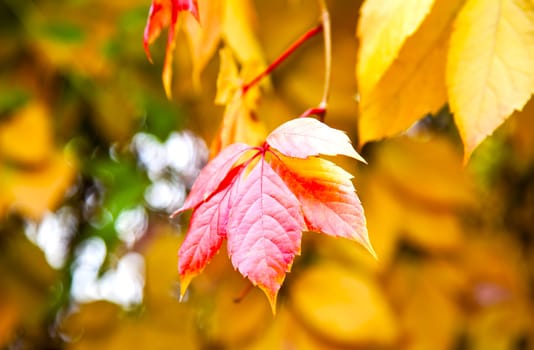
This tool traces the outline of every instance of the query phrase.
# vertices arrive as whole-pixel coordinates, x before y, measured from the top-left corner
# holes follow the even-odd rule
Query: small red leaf
[[[207,199],[218,189],[225,180],[232,180],[227,178],[227,175],[231,174],[235,177],[236,173],[230,171],[241,156],[248,150],[253,148],[243,143],[237,143],[229,146],[223,150],[205,166],[194,183],[190,192],[182,207],[172,214],[171,216],[177,215],[182,212],[196,207]]]
[[[173,1],[176,5],[177,10],[178,12],[183,11],[187,11],[191,13],[195,18],[198,22],[199,20],[199,16],[197,0],[173,0]]]
[[[291,120],[283,124],[273,131],[267,138],[268,144],[279,151],[284,155],[303,159],[311,156],[326,155],[345,155],[361,161],[365,163],[365,161],[354,149],[351,144],[349,137],[342,131],[332,128],[321,122],[313,118],[304,117]]]
[[[171,17],[170,14],[171,5],[170,1],[162,1],[154,0],[149,9],[149,13],[146,25],[144,32],[144,37],[143,44],[146,55],[150,62],[152,62],[149,46],[160,34],[162,29],[163,28],[169,25]]]
[[[172,66],[174,46],[175,46],[174,40],[177,22],[179,13],[183,11],[190,12],[198,21],[199,19],[197,0],[153,0],[150,8],[146,26],[144,32],[144,37],[143,44],[148,60],[152,62],[149,46],[160,34],[164,27],[169,27],[164,65],[163,70],[163,82],[166,94],[170,97],[172,74]]]
[[[277,293],[285,277],[285,273],[289,271],[296,255],[300,253],[300,246],[301,238],[305,225],[297,198],[287,187],[280,177],[262,157],[246,178],[243,176],[240,180],[240,186],[228,222],[228,251],[234,266],[255,285],[259,286],[266,294],[274,311]]]

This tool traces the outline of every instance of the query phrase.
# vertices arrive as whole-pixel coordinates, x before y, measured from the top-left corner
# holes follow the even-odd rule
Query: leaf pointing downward
[[[241,165],[231,169],[221,189],[196,208],[191,218],[188,233],[181,246],[179,252],[179,261],[178,266],[181,282],[181,296],[182,298],[192,278],[201,272],[219,250],[223,241],[227,236],[226,228],[230,211],[234,202],[235,193],[237,188],[233,186],[237,180],[239,175],[245,166]]]
[[[447,60],[447,84],[451,109],[464,144],[466,161],[474,149],[490,134],[515,110],[521,110],[534,92],[534,6],[531,0],[468,0],[456,20],[455,27],[450,40],[450,48]]]
[[[365,160],[354,150],[348,137],[345,133],[339,130],[331,128],[325,124],[313,118],[297,118],[285,123],[273,131],[267,138],[267,142],[283,154],[287,156],[299,158],[303,159],[311,156],[326,155],[345,155],[361,161],[365,163]]]
[[[285,273],[289,271],[295,256],[300,253],[300,245],[302,232],[305,228],[304,222],[297,198],[290,191],[279,176],[263,158],[254,167],[247,178],[241,178],[239,191],[235,199],[235,204],[228,222],[228,249],[233,265],[255,285],[259,286],[266,294],[274,311],[276,303],[276,295],[285,277]]]
[[[194,212],[191,218],[188,233],[181,246],[179,252],[179,259],[178,268],[181,280],[180,288],[182,297],[183,296],[192,278],[202,271],[212,258],[219,250],[225,237],[225,227],[228,216],[230,198],[228,189],[217,193],[206,202],[202,203]]]

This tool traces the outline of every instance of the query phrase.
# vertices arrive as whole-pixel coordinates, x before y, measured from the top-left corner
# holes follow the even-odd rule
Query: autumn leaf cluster
[[[362,7],[357,32],[361,45],[358,56],[357,75],[360,98],[360,143],[392,136],[408,128],[425,114],[436,114],[447,102],[463,142],[466,160],[483,140],[492,133],[516,110],[521,110],[534,92],[534,39],[532,32],[534,25],[534,5],[528,0],[514,1],[469,0],[449,1],[431,0],[418,3],[407,1],[394,1],[385,6],[382,1],[366,1]]]
[[[42,0],[38,2],[0,1],[0,311],[0,347],[87,349],[103,348],[344,349],[501,349],[530,348],[534,342],[533,294],[534,258],[534,199],[533,6],[529,0],[319,1],[186,0],[67,1]]]
[[[276,298],[286,273],[290,271],[295,255],[300,254],[302,232],[310,230],[321,232],[336,237],[342,237],[359,241],[374,255],[368,236],[362,207],[351,182],[352,176],[332,162],[316,157],[321,155],[345,155],[364,161],[352,147],[346,135],[311,118],[299,118],[283,124],[268,136],[265,144],[259,148],[237,143],[230,145],[218,154],[201,172],[183,206],[175,214],[190,209],[194,210],[187,236],[180,248],[179,257],[179,270],[182,282],[182,296],[192,277],[199,273],[219,250],[224,239],[228,239],[228,253],[235,268],[267,294],[274,313],[276,305]]]

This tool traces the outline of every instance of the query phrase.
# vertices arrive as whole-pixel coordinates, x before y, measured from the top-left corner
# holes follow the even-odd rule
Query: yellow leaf
[[[475,148],[505,120],[513,111],[522,109],[534,91],[534,5],[531,0],[468,0],[456,20],[450,42],[450,48],[447,60],[447,85],[451,109],[464,144],[465,158],[467,160]]]
[[[360,40],[360,46],[358,55],[357,76],[360,91],[366,92],[371,91],[397,56],[405,40],[417,30],[429,12],[435,0],[367,0],[362,6],[357,31],[357,35]]]
[[[184,21],[184,30],[187,35],[191,52],[192,62],[192,71],[193,83],[196,88],[200,88],[200,76],[207,64],[214,54],[221,39],[223,6],[224,2],[221,0],[198,0],[198,6],[200,23],[192,16],[185,16]]]
[[[73,182],[76,171],[75,161],[69,155],[57,154],[50,161],[38,169],[25,171],[17,169],[0,169],[0,188],[4,188],[0,196],[0,211],[2,208],[2,198],[11,207],[25,216],[34,219],[40,219],[46,211],[55,209],[63,198],[66,191]]]
[[[218,135],[210,147],[212,155],[217,154],[220,150],[233,143],[240,142],[255,146],[259,146],[265,140],[266,132],[264,125],[257,118],[254,111],[245,104],[240,89],[234,95],[231,101],[227,106],[224,113],[222,124],[219,130]]]
[[[220,68],[217,80],[217,92],[214,103],[222,105],[227,104],[231,101],[232,97],[241,84],[238,73],[238,69],[233,56],[232,52],[229,48],[225,47],[219,51],[220,61]]]
[[[290,291],[290,297],[292,308],[306,326],[314,332],[335,343],[348,345],[357,344],[364,344],[391,345],[397,335],[397,326],[391,310],[375,281],[361,274],[358,274],[339,265],[329,264],[323,264],[311,267],[304,271],[292,285]]]
[[[0,156],[16,162],[28,165],[35,165],[46,161],[51,157],[53,148],[51,119],[45,106],[39,102],[32,102],[22,108],[14,115],[8,118],[6,122],[0,123]]]
[[[374,87],[370,89],[360,89],[359,141],[361,146],[369,141],[395,135],[411,126],[415,122],[426,114],[437,112],[446,102],[445,70],[447,47],[452,23],[464,0],[436,0],[429,15],[425,18],[418,31],[407,39],[395,60]],[[365,86],[365,77],[360,77],[358,83]]]
[[[223,33],[226,44],[231,47],[239,62],[243,64],[247,62],[263,62],[263,55],[259,43],[254,35],[255,19],[255,15],[253,6],[250,0],[225,0],[223,27]]]
[[[255,29],[256,21],[254,7],[250,0],[198,0],[199,22],[192,16],[184,16],[182,27],[186,35],[191,57],[193,86],[198,89],[200,88],[200,75],[209,62],[222,40],[232,51],[245,70],[253,68],[253,74],[257,75],[265,66],[263,55],[260,45],[255,36]],[[178,42],[174,40],[168,44],[166,51],[167,57],[162,75],[166,93],[170,98],[173,67],[173,53]]]
[[[249,77],[256,66],[252,64],[246,64],[239,74],[237,72],[237,67],[231,50],[227,48],[220,49],[221,65],[219,75],[217,81],[217,94],[215,100],[216,104],[226,104],[222,122],[216,137],[211,145],[211,154],[215,155],[222,149],[230,144],[237,142],[242,142],[251,145],[259,145],[265,140],[266,132],[264,125],[259,120],[256,115],[256,111],[260,94],[260,90],[258,86],[251,87],[244,96],[241,86],[242,77]]]

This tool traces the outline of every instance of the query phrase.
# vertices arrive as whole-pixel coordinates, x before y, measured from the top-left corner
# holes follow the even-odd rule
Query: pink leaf
[[[170,216],[175,216],[182,212],[196,207],[211,196],[221,185],[225,181],[231,181],[227,177],[229,173],[235,176],[236,174],[230,171],[241,156],[248,150],[253,148],[249,146],[241,143],[237,143],[229,146],[223,150],[205,166],[194,183],[190,192],[182,207]]]
[[[354,149],[347,135],[342,131],[332,128],[321,122],[313,118],[304,117],[291,120],[283,124],[273,131],[267,138],[268,144],[279,151],[284,155],[303,159],[311,156],[326,155],[345,155],[361,161],[365,163],[365,161]]]
[[[297,199],[266,161],[262,157],[246,178],[242,177],[240,181],[240,188],[235,199],[235,204],[232,209],[228,223],[228,251],[234,266],[255,285],[259,286],[266,294],[274,311],[277,293],[285,277],[285,273],[289,271],[295,256],[300,253],[300,245],[302,233],[305,225]]]

